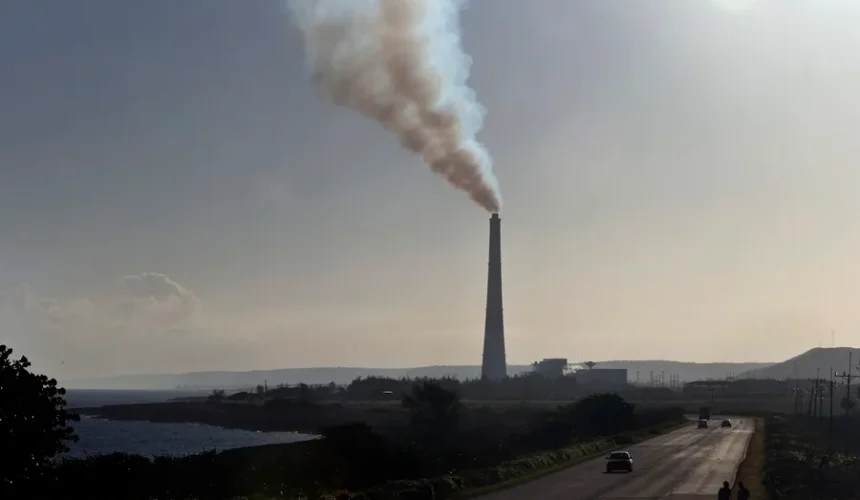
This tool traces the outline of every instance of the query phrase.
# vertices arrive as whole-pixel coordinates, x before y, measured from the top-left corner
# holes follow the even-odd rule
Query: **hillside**
[[[840,372],[848,371],[849,352],[853,353],[854,372],[857,373],[860,362],[860,349],[848,347],[835,347],[833,348],[814,348],[790,359],[764,368],[754,369],[741,375],[740,377],[786,379],[799,378],[804,379],[816,377],[817,373],[822,377],[829,377],[830,369]]]
[[[397,378],[404,377],[426,377],[437,378],[449,375],[460,379],[477,378],[480,374],[480,366],[439,366],[404,368],[321,367],[315,368],[292,368],[269,370],[234,372],[225,371],[195,372],[180,374],[139,374],[87,379],[60,381],[68,388],[91,389],[91,388],[124,390],[139,389],[152,389],[171,390],[179,388],[188,389],[210,389],[214,388],[235,389],[253,387],[264,382],[272,386],[283,383],[290,384],[305,383],[309,384],[348,383],[356,378],[374,375]],[[770,365],[769,363],[693,363],[670,361],[613,360],[598,362],[596,368],[627,368],[630,380],[635,382],[638,370],[640,383],[648,383],[652,372],[656,380],[663,371],[667,382],[675,374],[682,382],[707,378],[724,378],[728,374],[760,369]],[[530,365],[508,365],[508,374],[513,375],[532,370]]]

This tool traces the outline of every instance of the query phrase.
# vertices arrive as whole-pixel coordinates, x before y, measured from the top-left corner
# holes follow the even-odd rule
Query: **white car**
[[[633,472],[633,459],[631,455],[628,451],[614,451],[607,457],[606,470],[607,473],[611,473],[617,470],[629,472]]]

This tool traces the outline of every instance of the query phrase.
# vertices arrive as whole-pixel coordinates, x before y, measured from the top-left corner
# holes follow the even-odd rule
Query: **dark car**
[[[697,428],[700,429],[707,429],[709,428],[707,420],[701,419],[703,420],[699,420],[698,423]]]
[[[727,419],[724,420],[723,419],[720,425],[723,428],[730,428],[732,427],[732,423],[731,420]]]
[[[628,451],[614,451],[607,457],[606,468],[606,473],[611,473],[619,470],[628,472],[632,472],[633,468],[633,459]]]

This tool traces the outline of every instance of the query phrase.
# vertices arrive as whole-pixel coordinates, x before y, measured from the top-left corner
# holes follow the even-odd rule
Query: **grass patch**
[[[855,418],[844,417],[836,421],[832,433],[828,428],[826,420],[802,417],[772,417],[767,419],[765,429],[766,453],[762,475],[762,480],[770,497],[785,500],[834,499],[856,499],[860,490],[860,452],[856,439],[859,420]]]
[[[477,484],[456,495],[456,499],[468,499],[525,483],[603,455],[609,451],[618,447],[614,440],[603,440],[582,444],[554,451],[534,454],[501,466],[504,473],[497,476],[498,480],[493,482],[494,478],[490,477],[491,482],[481,485]]]
[[[616,446],[613,439],[601,439],[550,451],[528,454],[519,458],[481,469],[468,470],[449,475],[429,479],[393,481],[358,493],[340,492],[332,493],[325,497],[326,500],[387,500],[406,499],[413,500],[466,499],[515,485],[550,473],[589,459],[600,456]]]
[[[750,492],[750,498],[753,500],[767,500],[768,496],[765,488],[762,482],[762,472],[764,465],[766,449],[765,444],[765,439],[764,420],[758,417],[755,421],[755,427],[748,446],[745,457],[739,466],[735,480],[735,485],[732,490],[737,492],[736,484],[742,481]]]

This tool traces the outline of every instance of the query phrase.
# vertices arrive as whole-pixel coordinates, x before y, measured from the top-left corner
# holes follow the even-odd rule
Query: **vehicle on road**
[[[723,428],[730,428],[732,427],[732,423],[731,420],[727,419],[724,420],[723,419],[720,425]]]
[[[710,420],[711,413],[710,411],[710,407],[704,406],[699,408],[699,419],[702,420]]]
[[[606,470],[607,474],[619,470],[628,472],[632,472],[633,468],[633,459],[631,455],[628,451],[614,451],[607,457]]]
[[[699,420],[698,423],[697,428],[700,429],[707,429],[709,428],[707,420],[701,419],[703,420]]]

